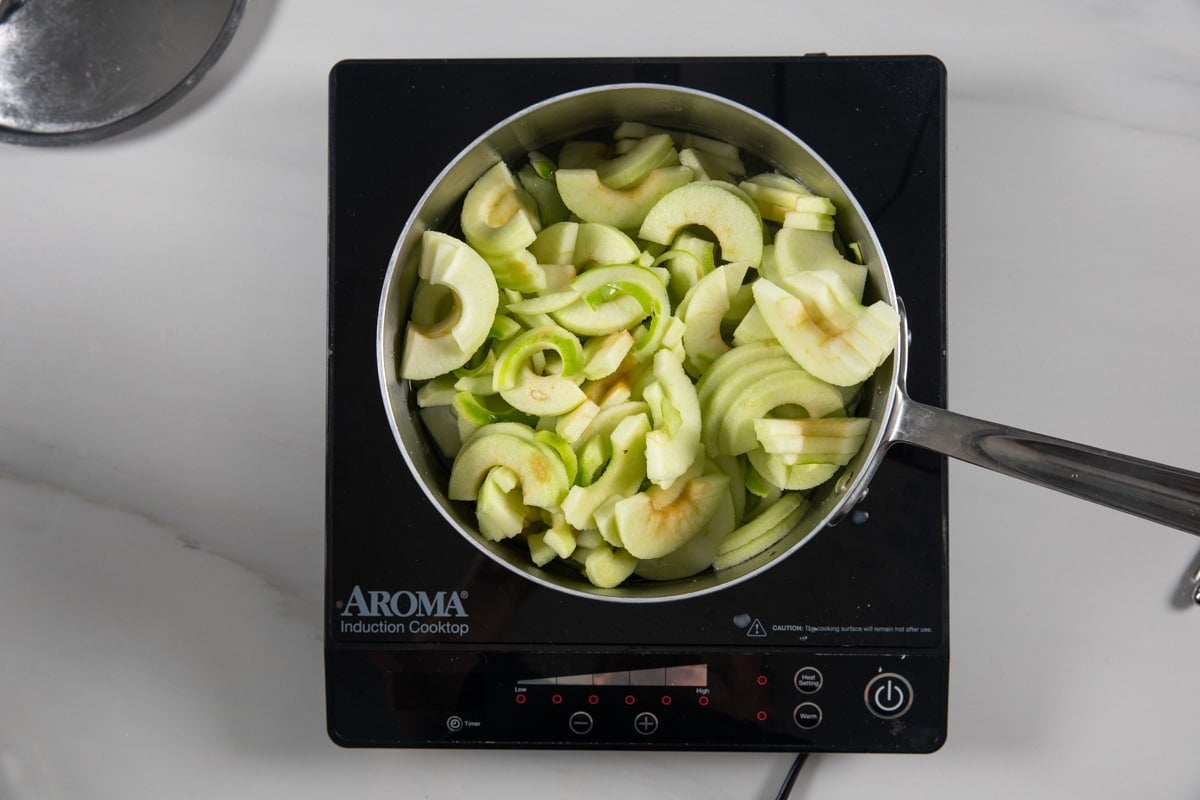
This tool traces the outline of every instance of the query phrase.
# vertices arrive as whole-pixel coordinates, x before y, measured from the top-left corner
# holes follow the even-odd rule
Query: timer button
[[[802,667],[795,672],[794,679],[794,684],[796,689],[805,694],[813,694],[820,690],[823,685],[823,675],[816,667]]]
[[[913,697],[913,687],[905,677],[895,673],[882,673],[872,678],[867,684],[864,697],[867,708],[872,714],[883,719],[893,719],[905,715],[911,706]]]
[[[793,718],[796,725],[805,730],[811,730],[817,727],[821,723],[823,716],[821,709],[817,704],[810,702],[805,702],[795,707],[793,714]]]
[[[577,711],[570,716],[568,724],[572,732],[579,735],[583,735],[591,732],[593,725],[593,718],[589,713],[582,711]]]

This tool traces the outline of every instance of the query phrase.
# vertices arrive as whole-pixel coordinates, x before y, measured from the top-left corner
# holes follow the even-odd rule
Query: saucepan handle
[[[891,437],[893,441],[913,444],[967,462],[1200,536],[1200,474],[967,416],[916,402],[899,390],[896,420]]]

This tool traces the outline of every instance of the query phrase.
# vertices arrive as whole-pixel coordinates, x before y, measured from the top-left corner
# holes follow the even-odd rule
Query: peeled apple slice
[[[756,435],[765,452],[783,457],[786,463],[828,463],[844,465],[859,451],[864,443],[870,424],[869,418],[832,417],[816,419],[758,419],[754,424]]]
[[[793,228],[781,228],[776,234],[774,241],[773,258],[769,266],[764,262],[763,276],[779,284],[788,276],[796,272],[819,270],[834,270],[845,283],[857,300],[862,301],[868,273],[867,267],[846,260],[837,249],[831,232]]]
[[[713,561],[713,568],[717,570],[727,569],[755,557],[776,544],[795,528],[807,509],[808,501],[803,495],[791,493],[783,495],[773,502],[750,521],[730,533],[722,542]]]
[[[411,321],[407,325],[399,377],[411,380],[430,379],[463,366],[487,339],[499,304],[499,290],[491,269],[483,258],[464,242],[442,233],[427,230],[422,237],[422,252],[418,270],[421,279],[445,287],[453,293],[453,305],[447,316],[432,325],[424,326]]]
[[[892,352],[898,340],[900,316],[882,300],[864,308],[832,271],[797,272],[785,279],[786,289],[766,279],[756,281],[753,288],[757,303],[767,324],[788,353],[807,371],[827,382],[840,386],[851,386],[866,380]]]
[[[685,476],[680,478],[681,487],[654,487],[619,501],[614,505],[615,521],[622,544],[627,551],[638,558],[659,558],[676,550],[701,531],[728,495],[729,480],[725,475],[717,473],[689,479]]]
[[[688,167],[679,166],[655,168],[638,185],[625,189],[614,189],[604,184],[595,169],[559,169],[555,174],[556,182],[563,201],[572,212],[585,221],[605,223],[624,230],[637,229],[651,207],[670,191],[691,181],[694,175]]]
[[[653,359],[653,373],[662,392],[661,411],[656,417],[656,422],[662,417],[662,423],[648,433],[646,439],[646,477],[654,484],[665,486],[673,482],[690,468],[701,452],[701,411],[695,387],[674,355],[669,350],[658,350]]]
[[[489,169],[474,183],[465,196],[460,219],[463,232],[468,243],[482,254],[499,255],[527,248],[535,239],[540,226],[536,202],[517,184],[505,163],[501,161]]]
[[[732,185],[714,181],[702,181],[688,184],[669,192],[650,209],[642,222],[639,234],[641,238],[667,246],[682,229],[690,225],[702,226],[712,232],[721,248],[721,258],[726,262],[745,261],[755,266],[762,260],[763,234],[761,219],[753,204],[729,191]]]
[[[529,438],[493,430],[493,426],[485,426],[477,431],[462,447],[452,466],[447,495],[454,500],[476,500],[481,486],[490,470],[498,465],[506,467],[519,476],[523,501],[526,505],[542,508],[555,508],[562,502],[570,484],[566,469],[558,455],[550,448],[539,444],[532,439],[532,430]],[[515,423],[498,423],[495,425],[515,425]]]

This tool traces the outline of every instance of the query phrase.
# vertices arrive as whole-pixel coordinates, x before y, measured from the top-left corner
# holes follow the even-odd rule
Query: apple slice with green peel
[[[498,395],[483,396],[464,391],[457,391],[452,401],[452,406],[459,418],[469,421],[473,429],[499,422],[514,422],[529,426],[534,421],[531,416],[512,407]]]
[[[865,441],[870,422],[867,418],[836,417],[831,418],[779,419],[757,419],[754,424],[757,439],[766,453],[780,456],[785,464],[818,463],[828,463],[844,465],[860,450]]]
[[[569,218],[570,212],[562,201],[553,178],[553,166],[545,176],[531,161],[518,171],[516,177],[521,186],[535,201],[541,225],[550,225]]]
[[[639,234],[641,238],[662,244],[670,244],[679,232],[690,225],[702,226],[713,233],[721,249],[721,258],[726,262],[745,261],[757,266],[761,259],[763,244],[763,227],[757,210],[726,188],[728,184],[711,181],[689,183],[668,193],[650,208],[642,222]]]
[[[647,403],[641,400],[629,400],[624,402],[601,406],[592,421],[579,436],[578,442],[586,442],[594,438],[608,440],[618,424],[627,417],[650,413]]]
[[[637,559],[627,552],[613,549],[606,545],[601,545],[588,554],[584,562],[584,574],[591,583],[599,588],[612,588],[619,585],[632,575],[637,565]]]
[[[493,371],[493,387],[509,404],[523,412],[537,416],[554,416],[569,412],[588,399],[579,386],[582,381],[582,346],[574,335],[559,326],[541,326],[525,332],[510,340],[498,356]],[[552,351],[558,355],[559,372],[551,374],[539,374],[531,366],[535,356],[545,351]]]
[[[466,364],[477,349],[486,341],[499,304],[499,290],[491,270],[486,261],[466,244],[445,234],[426,230],[422,238],[422,252],[418,270],[421,279],[445,287],[454,295],[451,308],[444,318],[430,325],[420,325],[410,320],[407,326],[400,368],[400,378],[422,380],[433,378]]]
[[[716,268],[698,281],[683,299],[677,311],[685,326],[683,343],[691,373],[699,376],[718,358],[731,349],[722,336],[721,326],[734,301],[750,266],[749,262],[733,262]]]
[[[638,558],[659,558],[678,549],[702,530],[723,502],[728,500],[728,479],[724,474],[714,473],[694,478],[680,477],[681,487],[654,487],[617,502],[614,508],[616,523],[624,549]]]
[[[485,172],[471,187],[464,198],[460,221],[466,241],[482,254],[497,255],[527,248],[534,240],[540,227],[536,203],[516,182],[506,164],[502,160]]]
[[[785,491],[801,491],[816,487],[832,478],[841,467],[833,463],[807,463],[787,464],[780,455],[766,453],[761,447],[756,447],[747,452],[748,460],[757,472],[771,485]]]
[[[565,467],[554,451],[531,440],[507,433],[489,431],[494,426],[485,426],[477,431],[462,447],[452,466],[447,495],[454,500],[477,500],[479,489],[489,471],[496,466],[506,466],[520,477],[522,498],[525,505],[551,509],[559,506],[563,501],[570,485]]]
[[[556,182],[561,197],[568,208],[582,220],[607,224],[625,230],[635,230],[640,226],[650,208],[671,191],[690,182],[693,178],[693,172],[685,166],[655,168],[638,185],[625,189],[613,189],[603,183],[595,169],[559,169],[556,173]]]
[[[738,565],[764,552],[787,536],[800,522],[808,508],[808,500],[798,493],[789,493],[781,496],[750,521],[736,529],[721,543],[713,562],[713,568],[719,571]]]
[[[576,485],[571,487],[562,501],[561,507],[568,523],[578,530],[595,528],[594,511],[606,500],[615,495],[626,497],[636,493],[645,477],[645,435],[650,429],[649,417],[644,413],[624,418],[616,426],[611,435],[612,455],[602,473],[587,487]]]
[[[615,189],[624,189],[635,185],[644,180],[651,170],[661,165],[674,152],[674,143],[668,134],[656,134],[639,139],[626,153],[596,166],[597,174],[605,185]]]
[[[610,440],[605,437],[594,436],[587,439],[579,449],[578,461],[579,467],[577,475],[576,484],[585,487],[591,485],[602,472],[610,459],[612,453]]]
[[[851,262],[844,258],[835,245],[832,233],[828,232],[793,228],[781,228],[775,235],[773,253],[774,257],[769,268],[765,262],[762,275],[777,283],[781,283],[786,276],[803,271],[831,270],[838,274],[859,302],[863,297],[868,271],[865,266]]]
[[[566,328],[584,335],[606,335],[620,329],[628,329],[645,317],[650,317],[650,326],[643,335],[636,337],[632,355],[636,360],[643,360],[657,350],[665,334],[670,305],[666,287],[654,270],[629,263],[594,267],[584,272],[573,282],[571,288],[581,294],[581,300],[553,313],[554,318]],[[627,297],[637,304],[636,317],[631,318],[628,309]]]
[[[614,226],[596,222],[586,222],[579,225],[574,247],[570,261],[580,273],[595,265],[622,265],[635,263],[641,255],[641,249],[628,235]]]
[[[898,340],[900,316],[882,300],[863,308],[834,273],[826,271],[796,273],[785,278],[786,289],[766,279],[754,283],[755,298],[769,327],[790,355],[807,371],[829,383],[841,386],[853,386],[867,379],[892,352]],[[854,321],[849,327],[830,323],[854,313]],[[838,306],[818,306],[818,302],[828,302],[829,297],[835,298]]]
[[[835,228],[834,217],[828,214],[805,211],[787,211],[784,215],[781,223],[783,227],[810,230],[832,232]]]
[[[514,537],[524,530],[529,509],[523,502],[519,476],[508,467],[498,466],[489,470],[479,489],[476,505],[476,513],[480,533],[489,541],[500,541]]]
[[[653,357],[653,374],[662,394],[659,412],[654,415],[655,428],[648,433],[646,439],[646,471],[648,480],[661,487],[669,485],[690,469],[701,452],[701,412],[695,386],[685,372],[682,365],[669,350],[659,350]]]

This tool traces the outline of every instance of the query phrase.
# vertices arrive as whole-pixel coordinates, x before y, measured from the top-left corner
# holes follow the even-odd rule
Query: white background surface
[[[1197,422],[1200,266],[1194,247],[1200,198],[1200,7],[1194,2],[840,2],[539,3],[251,2],[228,54],[193,94],[159,120],[114,140],[64,150],[0,146],[0,799],[80,798],[385,797],[770,798],[790,759],[756,754],[341,751],[325,738],[321,630],[323,546],[327,71],[344,57],[715,55],[930,53],[942,58],[949,72],[948,164],[950,405],[955,410],[1200,470]],[[951,466],[951,694],[949,743],[934,756],[816,755],[802,773],[793,797],[1198,798],[1200,610],[1181,603],[1180,586],[1200,547],[1196,538],[964,466]]]

